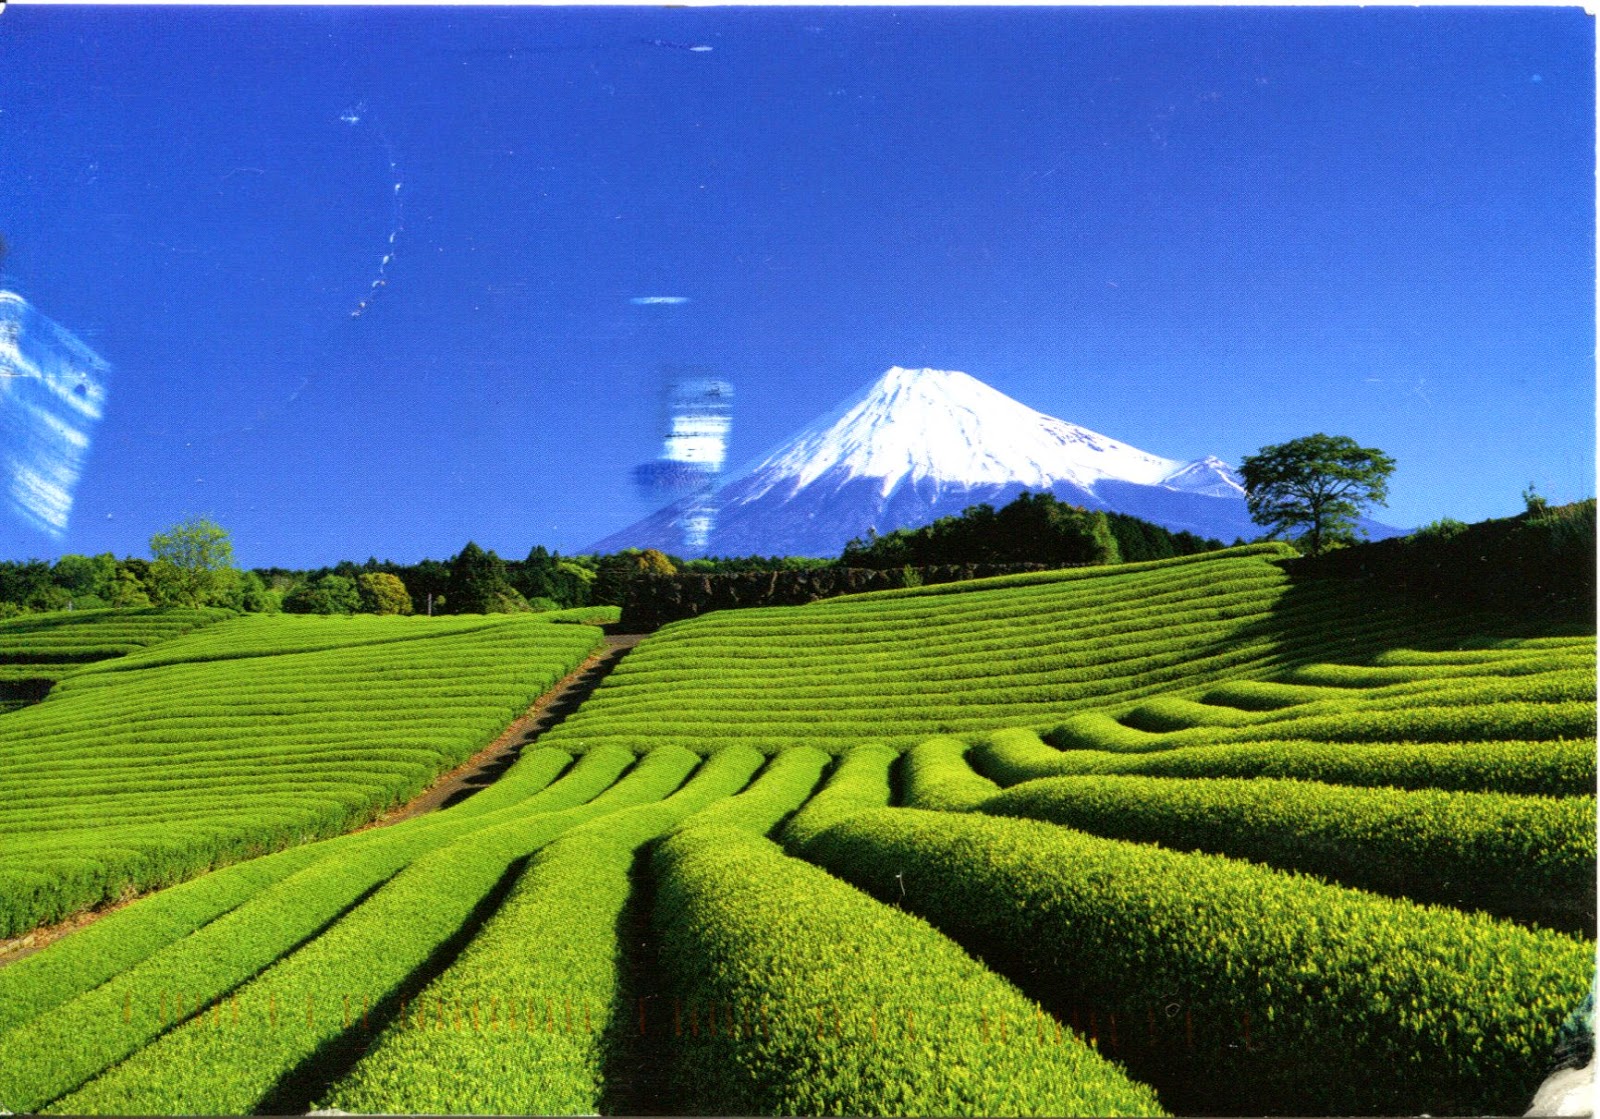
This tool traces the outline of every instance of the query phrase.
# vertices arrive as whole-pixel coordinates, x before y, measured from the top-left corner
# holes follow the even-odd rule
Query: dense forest
[[[1204,539],[1186,531],[1176,533],[1139,518],[1115,512],[1093,512],[1058,501],[1051,494],[1024,492],[998,511],[988,504],[973,505],[958,515],[939,518],[926,526],[853,540],[846,548],[840,562],[845,566],[875,568],[980,563],[1043,563],[1052,567],[1156,560],[1220,549],[1225,546],[1220,540]]]

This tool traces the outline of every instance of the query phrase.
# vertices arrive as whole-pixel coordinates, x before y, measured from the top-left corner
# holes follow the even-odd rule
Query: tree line
[[[837,566],[875,568],[1027,563],[1066,566],[1155,560],[1222,548],[1222,541],[1167,529],[1132,516],[1071,506],[1046,493],[1025,493],[998,510],[984,503],[925,526],[852,540],[836,560],[795,557],[716,557],[686,560],[651,549],[568,557],[535,545],[523,560],[508,560],[469,541],[453,558],[406,564],[371,559],[312,570],[234,567],[229,532],[206,518],[193,518],[151,538],[149,558],[66,555],[52,563],[42,560],[0,561],[0,617],[35,611],[162,606],[216,606],[243,612],[337,614],[498,613],[623,604],[629,582],[641,576],[799,570]],[[1367,507],[1384,504],[1394,461],[1377,449],[1359,447],[1352,439],[1318,434],[1272,446],[1244,459],[1240,470],[1252,519],[1268,529],[1268,537],[1287,537],[1312,556],[1355,542],[1355,520]]]

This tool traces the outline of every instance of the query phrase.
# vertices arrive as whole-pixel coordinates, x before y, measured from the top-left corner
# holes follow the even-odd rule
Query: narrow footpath
[[[579,667],[539,698],[491,744],[457,768],[437,779],[435,783],[408,803],[394,809],[367,827],[381,827],[459,803],[497,781],[531,744],[578,709],[628,652],[644,639],[645,634],[608,634],[605,648],[584,661]]]
[[[574,713],[624,656],[644,638],[645,634],[615,634],[606,636],[606,647],[590,657],[550,690],[544,693],[488,747],[440,778],[411,801],[396,808],[361,829],[386,826],[461,802],[494,782],[508,770],[529,744]],[[36,952],[50,944],[147,895],[142,894],[99,908],[81,912],[54,925],[42,926],[16,938],[0,939],[0,968]]]

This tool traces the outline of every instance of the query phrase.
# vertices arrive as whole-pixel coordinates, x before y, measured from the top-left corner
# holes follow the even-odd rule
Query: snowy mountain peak
[[[1103,477],[1155,485],[1184,468],[1182,463],[1152,455],[1108,437],[1034,411],[963,372],[895,367],[830,414],[815,422],[751,470],[748,477],[759,483],[748,496],[752,500],[776,489],[789,495],[824,480],[838,486],[863,478],[876,480],[880,494],[887,496],[907,482],[954,487],[1012,483],[1043,490],[1063,482],[1089,489]]]
[[[920,526],[978,503],[1002,506],[1026,489],[1086,508],[1127,513],[1169,528],[1222,539],[1255,536],[1238,474],[1215,455],[1187,462],[1157,456],[1085,428],[1037,412],[963,372],[895,367],[714,492],[682,499],[592,546],[601,553],[628,547],[654,547],[682,555],[838,555],[847,542],[868,533]]]
[[[1186,464],[1162,480],[1162,484],[1173,489],[1222,497],[1238,497],[1244,495],[1245,490],[1241,476],[1226,462],[1215,456],[1207,456]]]

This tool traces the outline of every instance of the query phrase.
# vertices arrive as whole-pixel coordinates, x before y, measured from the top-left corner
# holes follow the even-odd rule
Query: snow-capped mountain
[[[611,552],[627,547],[652,547],[680,555],[838,555],[851,538],[921,525],[984,501],[999,508],[1025,489],[1088,508],[1127,512],[1170,528],[1228,540],[1260,534],[1248,517],[1240,477],[1214,455],[1190,462],[1164,458],[1029,408],[962,372],[893,368],[834,412],[818,420],[713,494],[716,522],[705,548],[685,548],[680,501],[593,545],[593,552]]]

